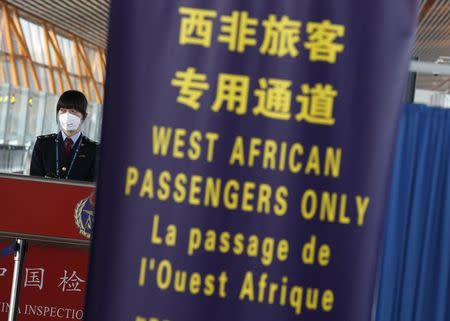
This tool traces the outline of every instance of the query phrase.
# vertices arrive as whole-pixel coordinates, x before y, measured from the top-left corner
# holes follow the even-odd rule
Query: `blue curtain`
[[[407,105],[404,110],[400,125],[395,157],[389,204],[385,230],[385,240],[379,285],[376,321],[450,321],[450,110],[441,108],[433,108],[422,105]]]

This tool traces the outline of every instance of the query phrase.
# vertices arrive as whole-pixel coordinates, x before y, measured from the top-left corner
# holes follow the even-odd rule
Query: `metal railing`
[[[29,152],[29,147],[25,146],[20,146],[0,144],[0,172],[9,173],[24,173],[26,160]]]

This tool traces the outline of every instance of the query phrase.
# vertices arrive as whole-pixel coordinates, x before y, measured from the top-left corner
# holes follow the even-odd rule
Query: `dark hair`
[[[68,90],[63,93],[59,98],[58,102],[57,103],[57,114],[61,108],[72,109],[74,109],[78,111],[83,114],[83,118],[86,118],[87,114],[86,110],[87,108],[87,100],[83,93],[79,91],[75,90]]]

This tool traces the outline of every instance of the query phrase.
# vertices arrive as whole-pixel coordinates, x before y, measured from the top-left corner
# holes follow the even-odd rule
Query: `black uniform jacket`
[[[96,176],[95,172],[96,168],[97,143],[82,135],[79,138],[74,144],[70,155],[66,156],[64,152],[63,141],[61,131],[57,134],[38,136],[33,150],[30,171],[30,175],[57,178],[86,181],[94,181]],[[71,170],[70,167],[78,146],[79,145],[78,153],[75,158]],[[59,167],[56,163],[56,154],[57,150],[59,157]]]

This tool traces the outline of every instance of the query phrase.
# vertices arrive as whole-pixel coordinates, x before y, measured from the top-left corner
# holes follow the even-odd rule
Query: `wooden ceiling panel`
[[[69,32],[101,48],[106,49],[107,45],[109,7],[109,0],[60,0],[56,1],[52,0],[7,0],[7,2],[15,6],[24,12],[45,20],[49,22],[62,30]]]
[[[30,14],[46,20],[62,30],[67,31],[99,47],[106,49],[107,45],[109,5],[110,0],[7,0],[7,2]],[[412,53],[412,56],[422,61],[444,63],[450,63],[450,49],[450,0],[422,0],[420,5],[419,22],[416,34],[416,38]],[[426,75],[418,75],[417,88],[436,90],[443,89],[450,89],[450,83],[446,78],[440,80],[438,76]]]
[[[431,62],[442,64],[450,64],[450,1],[446,0],[424,0],[420,9],[419,19],[412,56],[420,61]],[[450,89],[450,82],[448,76],[418,74],[417,79],[416,88],[439,91],[445,91]]]

